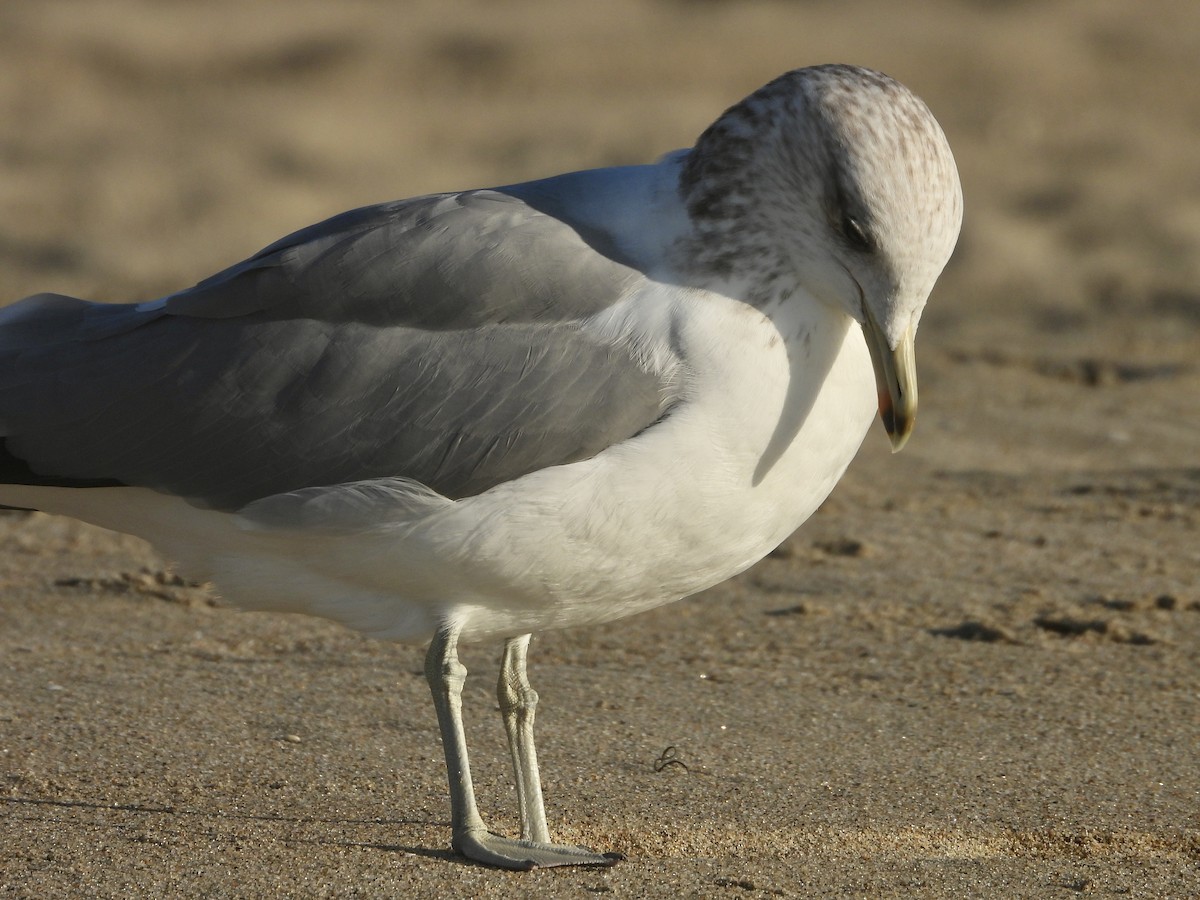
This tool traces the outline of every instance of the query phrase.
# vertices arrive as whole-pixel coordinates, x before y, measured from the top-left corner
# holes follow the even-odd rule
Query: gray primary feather
[[[626,348],[601,343],[581,330],[579,321],[610,306],[642,278],[598,226],[541,213],[519,198],[520,186],[507,193],[483,191],[425,197],[351,211],[286,237],[250,259],[164,300],[138,305],[95,304],[44,293],[0,312],[0,433],[6,437],[8,480],[46,483],[115,481],[179,494],[205,506],[231,510],[266,496],[311,487],[398,476],[417,481],[451,498],[470,495],[537,469],[587,458],[656,422],[673,400],[663,375],[647,371]],[[27,464],[33,477],[13,477],[14,465]]]

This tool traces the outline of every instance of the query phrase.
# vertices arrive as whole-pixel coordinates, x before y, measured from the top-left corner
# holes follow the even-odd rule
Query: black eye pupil
[[[863,251],[867,251],[871,249],[871,244],[865,232],[862,227],[853,217],[847,216],[842,220],[842,228],[843,234],[847,241],[856,249]]]

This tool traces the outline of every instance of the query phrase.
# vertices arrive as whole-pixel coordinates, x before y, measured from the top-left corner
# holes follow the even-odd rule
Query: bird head
[[[732,272],[740,266],[788,273],[805,293],[853,318],[861,326],[874,366],[880,416],[895,451],[902,447],[913,429],[917,405],[914,341],[925,302],[956,244],[962,220],[962,195],[957,169],[946,138],[927,106],[902,84],[879,72],[852,66],[829,64],[786,73],[730,109],[702,135],[687,161],[681,185],[692,220],[708,230],[709,265]]]

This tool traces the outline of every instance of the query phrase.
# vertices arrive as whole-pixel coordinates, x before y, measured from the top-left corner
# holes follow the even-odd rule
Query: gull
[[[825,65],[789,71],[727,110],[688,148],[652,164],[588,170],[500,188],[431,195],[356,209],[297,232],[192,287],[149,302],[107,305],[44,292],[0,310],[0,504],[64,515],[148,539],[194,578],[210,581],[237,607],[318,615],[380,639],[430,642],[425,665],[446,758],[454,850],[478,863],[507,868],[611,864],[620,856],[551,842],[532,733],[537,697],[526,676],[526,655],[532,632],[615,620],[692,595],[749,568],[800,526],[832,490],[857,451],[877,411],[897,451],[912,431],[917,402],[913,342],[924,305],[958,238],[963,204],[956,166],[943,132],[922,100],[883,73],[853,66]],[[462,720],[459,641],[503,640],[498,699],[514,766],[520,838],[489,833],[475,803]]]

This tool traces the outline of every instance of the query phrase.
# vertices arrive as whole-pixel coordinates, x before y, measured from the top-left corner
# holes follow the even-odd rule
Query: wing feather
[[[587,458],[655,423],[673,401],[671,377],[650,369],[626,346],[604,343],[585,327],[587,319],[635,292],[645,276],[608,250],[616,241],[597,241],[598,227],[546,214],[505,193],[485,191],[429,197],[352,211],[283,239],[250,259],[162,301],[132,305],[98,304],[41,294],[0,312],[0,428],[8,457],[0,456],[0,478],[23,483],[125,483],[176,493],[208,507],[234,509],[277,493],[384,478],[414,480],[450,498],[465,497],[534,470]]]

